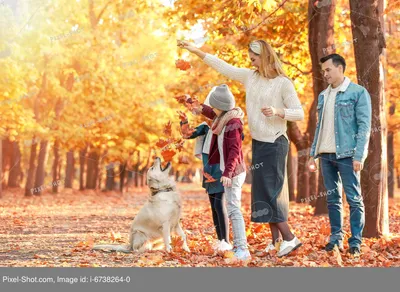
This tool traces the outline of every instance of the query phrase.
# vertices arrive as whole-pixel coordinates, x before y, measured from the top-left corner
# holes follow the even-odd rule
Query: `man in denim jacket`
[[[360,173],[367,155],[371,126],[371,103],[370,96],[365,88],[350,81],[344,74],[346,64],[344,58],[337,54],[331,54],[320,59],[324,77],[329,84],[328,88],[320,93],[317,106],[318,120],[315,135],[310,154],[309,167],[310,171],[316,171],[315,159],[321,158],[321,165],[324,184],[328,192],[327,201],[331,230],[329,243],[325,247],[326,252],[333,250],[336,244],[341,252],[343,248],[343,230],[341,189],[339,183],[339,174],[343,185],[347,200],[350,206],[350,223],[352,236],[348,239],[350,255],[360,256],[360,247],[362,240],[362,234],[365,222],[365,212],[360,183]]]

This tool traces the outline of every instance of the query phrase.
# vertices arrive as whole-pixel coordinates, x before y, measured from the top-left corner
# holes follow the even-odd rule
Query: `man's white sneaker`
[[[279,252],[277,254],[278,257],[282,257],[287,255],[291,252],[295,250],[303,244],[297,239],[299,238],[295,237],[290,241],[285,241],[285,240],[281,243]]]

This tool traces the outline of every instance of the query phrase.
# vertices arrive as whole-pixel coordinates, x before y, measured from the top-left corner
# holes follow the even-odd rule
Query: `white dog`
[[[129,245],[96,245],[92,249],[106,249],[124,252],[137,251],[145,251],[146,243],[151,240],[162,237],[165,244],[166,251],[171,252],[171,239],[170,234],[175,231],[183,240],[183,249],[188,252],[190,251],[186,241],[186,237],[180,223],[181,211],[181,203],[180,196],[176,189],[175,181],[169,178],[169,172],[171,168],[171,162],[163,169],[161,165],[161,159],[157,157],[153,165],[147,172],[147,183],[151,192],[148,202],[142,207],[133,221],[130,230]]]

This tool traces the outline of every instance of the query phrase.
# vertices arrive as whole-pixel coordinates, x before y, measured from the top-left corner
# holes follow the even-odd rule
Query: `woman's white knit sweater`
[[[207,53],[203,61],[211,67],[232,80],[236,80],[244,84],[246,91],[246,107],[249,126],[252,138],[259,141],[273,143],[279,136],[284,135],[287,139],[287,121],[299,121],[304,119],[304,112],[292,82],[287,78],[283,76],[279,76],[273,79],[268,79],[261,76],[253,70],[245,68],[239,68],[231,65],[215,56]],[[285,114],[283,119],[277,116],[271,117],[266,117],[261,111],[262,107],[271,106],[275,108],[283,108]]]

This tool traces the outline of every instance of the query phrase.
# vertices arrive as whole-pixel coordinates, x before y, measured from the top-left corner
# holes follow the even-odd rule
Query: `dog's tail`
[[[130,245],[96,245],[91,249],[96,250],[105,250],[122,252],[126,253],[130,253],[132,250],[132,246]]]

